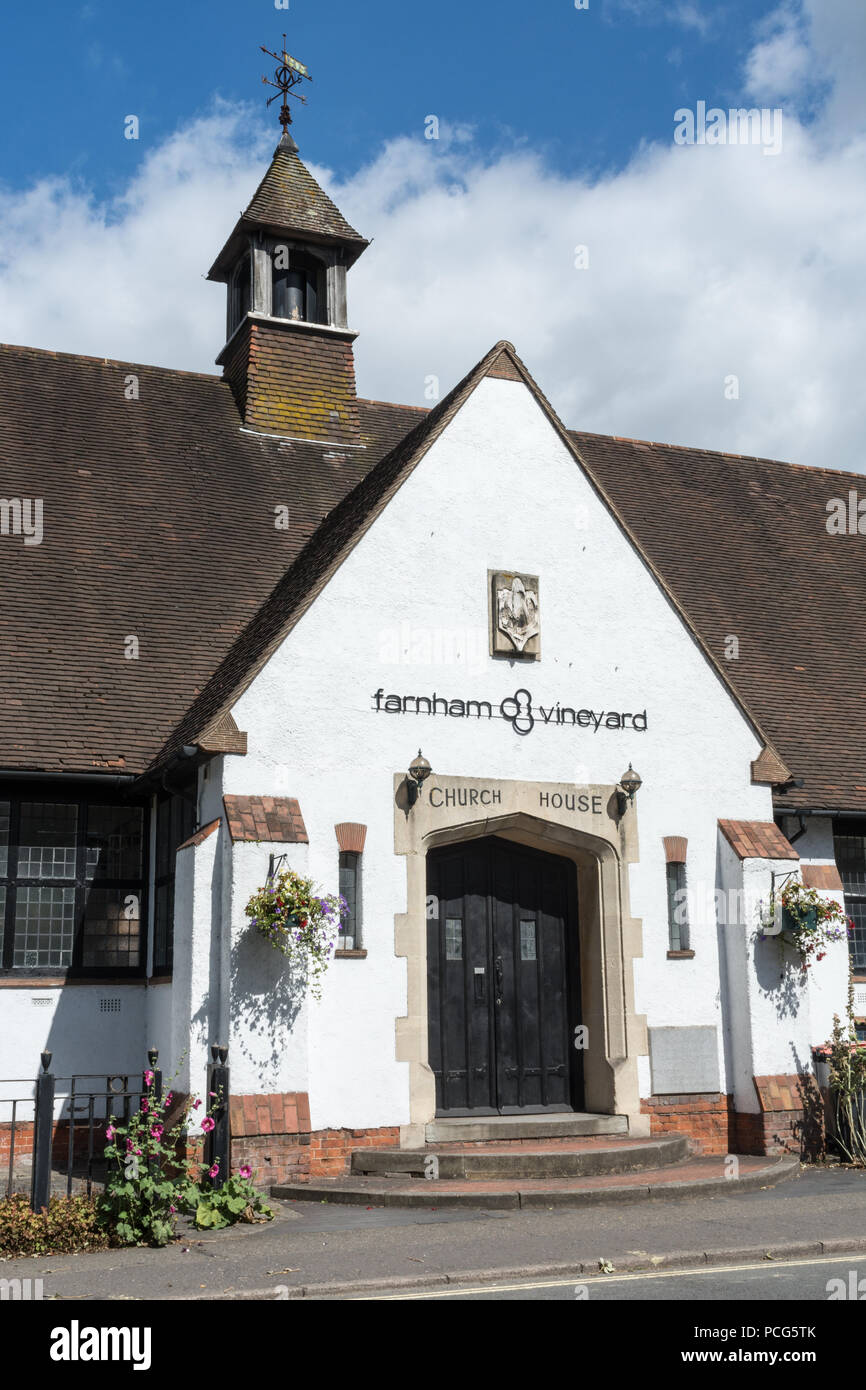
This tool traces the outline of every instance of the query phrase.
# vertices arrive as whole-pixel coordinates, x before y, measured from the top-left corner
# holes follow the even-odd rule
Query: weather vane
[[[292,96],[306,104],[306,99],[301,93],[292,90],[304,80],[312,80],[307,67],[286,52],[286,35],[283,34],[283,49],[281,53],[272,52],[261,45],[261,51],[276,60],[279,66],[275,70],[273,80],[263,75],[262,82],[277,89],[274,95],[267,100],[268,107],[281,94],[282,104],[279,119],[285,134],[292,123],[292,117],[287,98]]]

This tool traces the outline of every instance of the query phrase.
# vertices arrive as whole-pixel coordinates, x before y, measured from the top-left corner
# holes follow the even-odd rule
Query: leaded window
[[[686,867],[682,862],[667,862],[667,894],[668,906],[669,950],[678,952],[689,950],[689,930],[687,900]]]
[[[194,794],[190,788],[187,794],[173,794],[161,798],[157,805],[156,836],[154,939],[153,975],[166,975],[172,973],[176,851],[193,834],[196,824],[196,804]]]
[[[88,973],[141,973],[144,963],[144,807],[103,797],[92,800],[41,796],[35,791],[0,800],[0,922],[3,971]]]
[[[341,925],[338,944],[340,949],[361,949],[362,916],[361,883],[361,853],[353,851],[339,851],[339,892],[346,902],[348,909],[345,919]]]
[[[853,921],[855,930],[848,936],[853,970],[857,974],[866,974],[866,821],[837,819],[834,824],[834,840],[836,864],[842,880],[846,913]]]

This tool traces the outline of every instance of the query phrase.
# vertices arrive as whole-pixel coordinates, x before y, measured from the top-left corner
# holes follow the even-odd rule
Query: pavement
[[[428,1207],[414,1209],[346,1207],[329,1203],[273,1202],[278,1219],[265,1225],[236,1227],[201,1235],[187,1228],[176,1243],[162,1250],[134,1249],[75,1256],[34,1257],[0,1262],[0,1278],[43,1278],[43,1298],[78,1301],[348,1298],[369,1293],[597,1275],[603,1267],[613,1274],[719,1266],[866,1253],[866,1171],[838,1168],[807,1168],[798,1178],[774,1187],[673,1201],[567,1209],[553,1207],[528,1210],[438,1209],[433,1193]]]

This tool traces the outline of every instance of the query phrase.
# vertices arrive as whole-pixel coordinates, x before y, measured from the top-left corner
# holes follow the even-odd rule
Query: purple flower
[[[213,1179],[218,1176],[219,1168],[218,1161],[208,1170],[210,1178]]]
[[[250,1179],[252,1172],[250,1165],[241,1165],[239,1169],[239,1176],[244,1179]]]
[[[208,1133],[212,1131],[215,1127],[215,1121],[210,1117],[206,1117],[202,1120],[201,1125],[203,1132]]]

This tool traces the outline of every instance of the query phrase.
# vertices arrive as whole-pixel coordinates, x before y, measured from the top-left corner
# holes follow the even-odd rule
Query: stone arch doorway
[[[401,1142],[410,1146],[423,1142],[425,1124],[433,1120],[437,1109],[436,1078],[430,1059],[428,979],[427,856],[441,847],[491,836],[569,860],[576,870],[581,1024],[588,1030],[582,1058],[584,1110],[594,1113],[627,1116],[630,1135],[648,1135],[649,1119],[640,1113],[638,1057],[647,1055],[646,1019],[635,1012],[633,962],[642,955],[642,925],[630,915],[627,865],[638,860],[637,819],[632,813],[617,818],[615,787],[598,785],[586,788],[573,814],[566,814],[569,799],[575,805],[574,788],[557,784],[496,781],[440,776],[430,780],[424,800],[408,807],[402,777],[394,776],[395,852],[406,859],[407,910],[395,917],[395,952],[407,962],[407,1013],[396,1021],[396,1056],[409,1064],[410,1123],[401,1128]],[[492,808],[479,815],[474,806]]]
[[[483,836],[430,849],[427,855],[427,978],[428,1060],[436,1081],[436,1115],[511,1114],[583,1110],[582,1051],[572,1045],[581,1023],[580,948],[577,918],[577,872],[571,860],[496,836]]]

